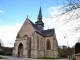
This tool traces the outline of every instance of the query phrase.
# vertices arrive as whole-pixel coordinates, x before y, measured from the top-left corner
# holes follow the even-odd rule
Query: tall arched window
[[[39,49],[39,37],[37,35],[37,49]]]
[[[47,43],[47,50],[50,50],[51,48],[50,40],[48,38]]]

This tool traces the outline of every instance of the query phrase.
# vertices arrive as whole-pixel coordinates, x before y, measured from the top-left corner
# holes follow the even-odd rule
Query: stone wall
[[[27,58],[28,56],[28,50],[27,46],[28,48],[27,41],[29,37],[31,38],[31,56],[29,57],[33,58],[44,57],[57,57],[58,55],[58,44],[55,36],[45,37],[44,37],[38,33],[34,31],[31,32],[33,33],[29,35],[27,33],[26,36],[28,37],[24,37],[24,33],[23,36],[22,34],[20,38],[16,38],[16,42],[15,40],[16,43],[14,47],[15,49],[13,51],[13,56],[17,57],[18,55],[18,47],[20,43],[22,43],[24,48],[23,57]],[[47,47],[46,44],[47,46],[46,42],[49,38],[50,42],[51,48],[50,50],[47,50]],[[39,39],[39,43],[38,43],[36,42],[38,42],[37,37],[38,35]],[[39,44],[39,48],[38,45],[38,44]],[[31,35],[32,36],[30,36],[30,35]]]
[[[80,56],[76,56],[76,60],[80,60]]]
[[[76,60],[80,60],[80,53],[77,53],[76,56]]]

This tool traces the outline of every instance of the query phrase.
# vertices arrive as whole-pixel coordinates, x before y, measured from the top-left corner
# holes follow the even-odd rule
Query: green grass
[[[5,55],[7,54],[3,55],[4,56],[13,56],[11,55]]]
[[[37,59],[61,59],[61,57],[53,58],[55,57],[41,57]]]
[[[74,57],[72,60],[76,60]]]

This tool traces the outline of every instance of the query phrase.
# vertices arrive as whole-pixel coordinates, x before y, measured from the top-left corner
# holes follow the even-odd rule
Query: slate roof
[[[50,29],[41,31],[40,30],[37,26],[38,25],[36,25],[28,19],[35,30],[37,32],[43,36],[52,36],[54,33],[54,29]]]
[[[28,19],[32,25],[35,30],[36,31],[41,34],[42,34],[40,30],[33,22]]]
[[[43,30],[42,32],[43,36],[53,36],[54,32],[54,29],[49,29],[47,30]]]

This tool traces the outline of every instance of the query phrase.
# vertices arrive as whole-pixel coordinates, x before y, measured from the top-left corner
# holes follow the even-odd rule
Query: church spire
[[[42,21],[42,16],[41,5],[40,7],[38,17],[37,21],[35,23],[40,30],[42,31],[44,27],[44,23]]]
[[[40,8],[38,16],[38,21],[42,21],[42,16],[41,5]]]
[[[39,15],[42,16],[41,6],[40,5]]]

